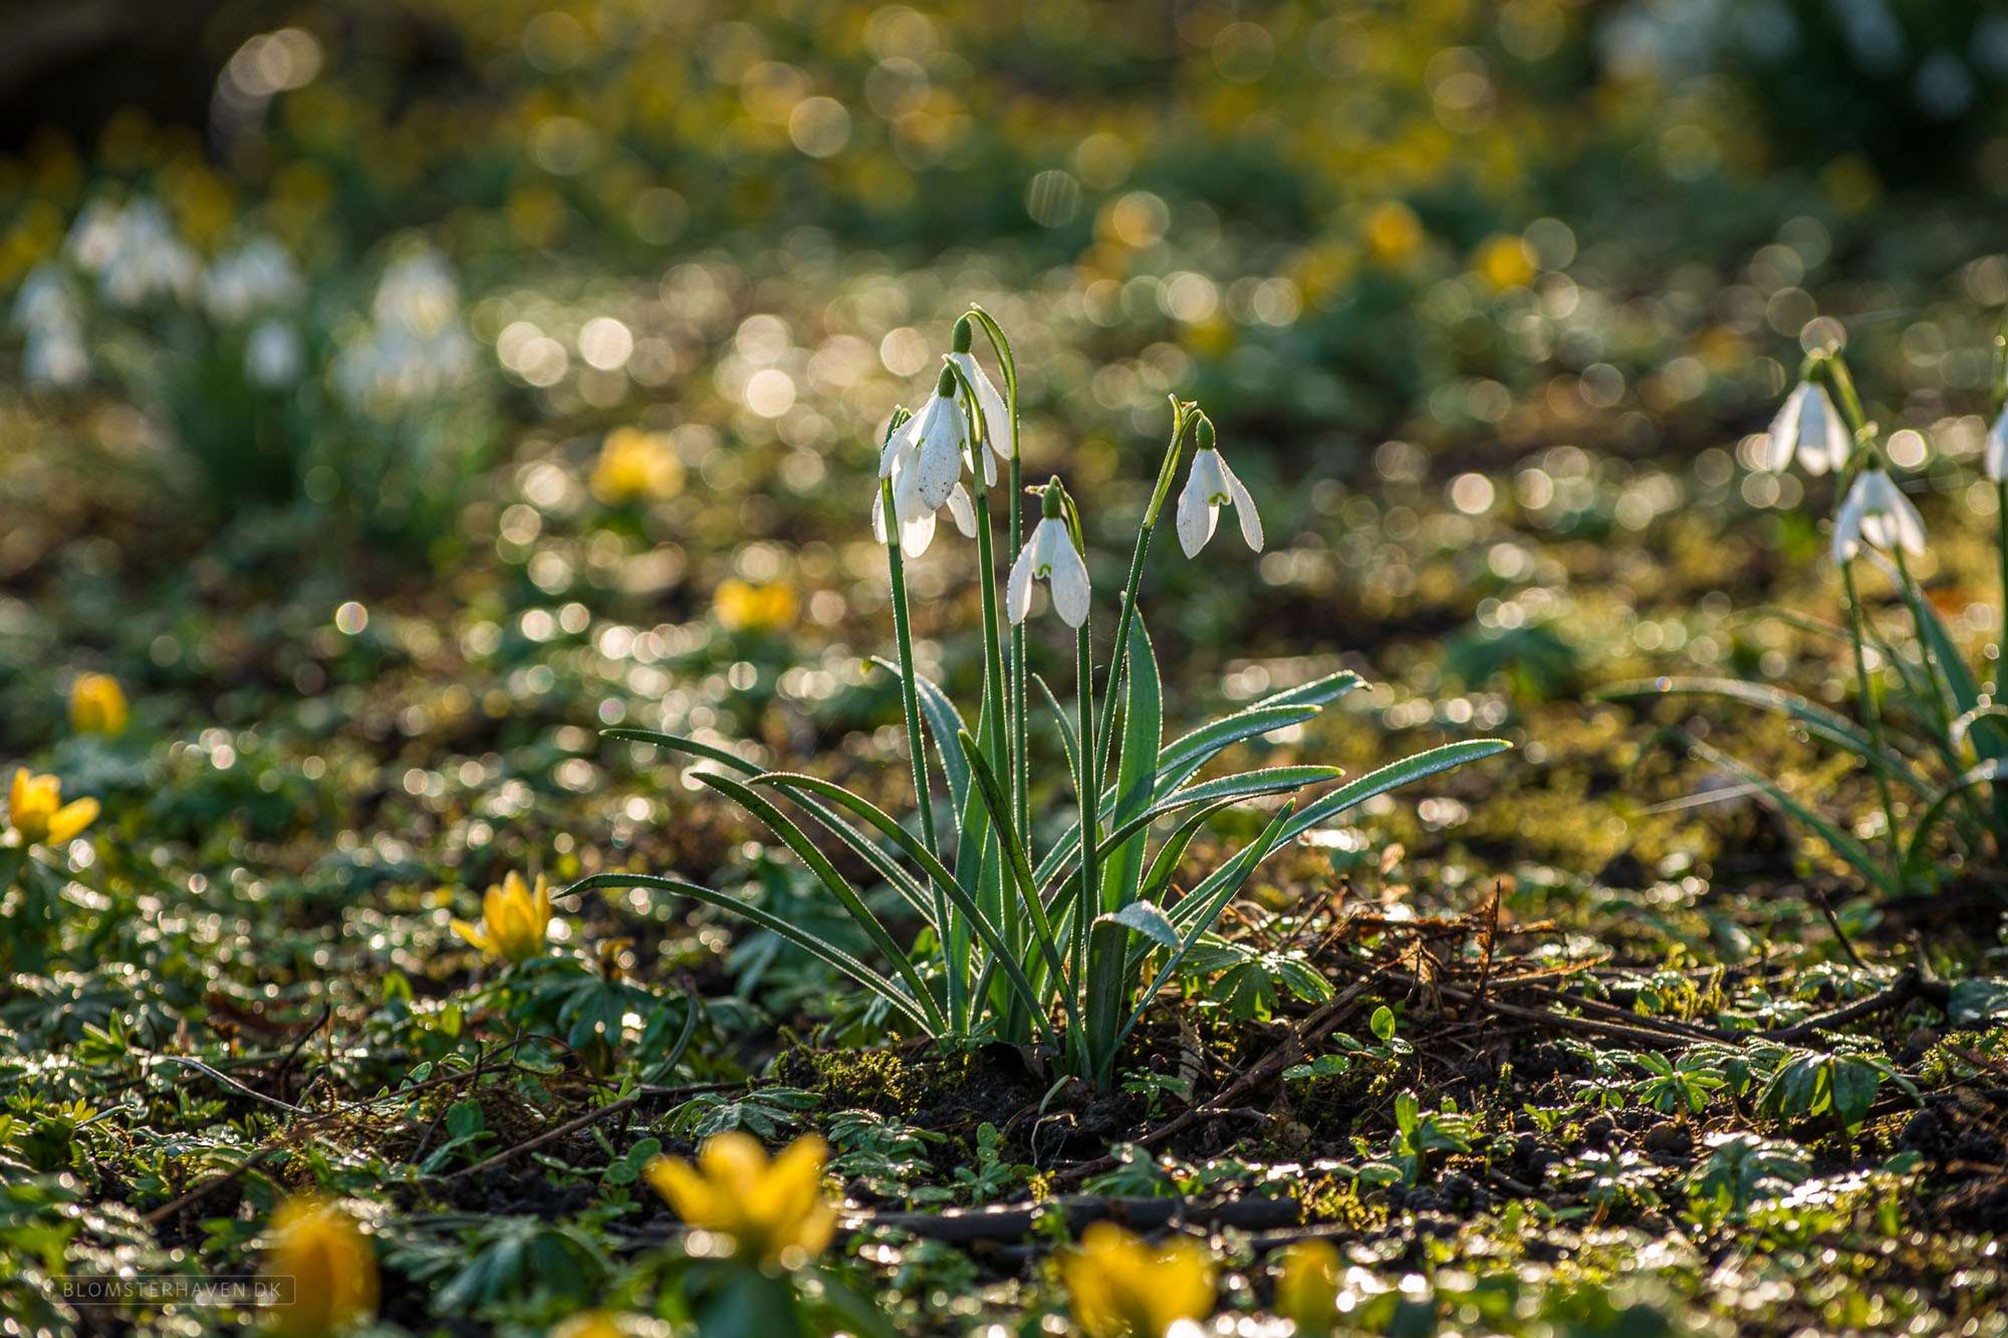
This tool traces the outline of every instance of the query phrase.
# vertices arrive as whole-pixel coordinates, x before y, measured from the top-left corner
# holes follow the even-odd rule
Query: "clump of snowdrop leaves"
[[[1268,697],[1166,742],[1166,695],[1139,600],[1157,527],[1187,460],[1191,470],[1177,509],[1182,548],[1195,554],[1229,505],[1251,550],[1264,544],[1256,503],[1220,455],[1214,430],[1196,404],[1173,398],[1171,429],[1113,608],[1113,634],[1098,640],[1082,516],[1058,475],[1034,490],[1024,487],[1018,371],[1008,338],[986,311],[974,307],[955,325],[948,353],[917,414],[895,411],[881,441],[870,526],[887,554],[894,656],[877,662],[898,676],[914,811],[903,819],[847,788],[807,772],[768,770],[744,752],[679,735],[622,726],[608,735],[670,749],[700,763],[691,778],[739,805],[788,847],[860,932],[840,940],[764,909],[759,898],[666,875],[605,872],[571,886],[558,899],[604,887],[640,888],[689,897],[742,917],[813,955],[881,1000],[894,1021],[952,1048],[986,1040],[1039,1048],[1066,1072],[1108,1090],[1122,1049],[1154,1000],[1261,863],[1311,830],[1390,790],[1509,747],[1489,738],[1445,745],[1341,784],[1337,767],[1269,765],[1195,780],[1221,754],[1295,730],[1363,681],[1343,671]],[[971,542],[982,657],[982,688],[968,713],[916,667],[906,565],[931,547],[943,509]],[[1222,809],[1260,802],[1270,805],[1254,839],[1174,896],[1170,885],[1189,845]],[[1031,618],[1034,585],[1044,582],[1060,623],[1073,632],[1072,705],[1063,705],[1064,668],[1041,671],[1050,712],[1028,709],[1031,661],[1046,649]],[[875,907],[898,900],[919,929],[899,937]],[[978,331],[988,345],[994,378],[974,352]],[[1027,532],[1029,497],[1040,507]]]
[[[1881,813],[1868,823],[1835,822],[1764,774],[1696,739],[1685,739],[1690,751],[1770,797],[1778,808],[1811,828],[1831,851],[1887,896],[1929,891],[1979,852],[2008,849],[2008,708],[2002,707],[2003,669],[1996,653],[1992,690],[1984,691],[1962,648],[1931,603],[1910,564],[1929,555],[1924,519],[1883,462],[1877,425],[1868,418],[1841,350],[1837,347],[1811,353],[1758,461],[1763,468],[1782,469],[1796,459],[1812,474],[1836,474],[1830,555],[1839,575],[1841,611],[1855,679],[1855,720],[1771,682],[1665,678],[1615,687],[1606,695],[1636,699],[1675,693],[1722,697],[1779,714],[1860,760]],[[2008,414],[2001,415],[1989,435],[1983,466],[2008,501]],[[1883,617],[1860,593],[1863,580],[1887,582],[1901,617]],[[1997,535],[2004,581],[2008,581],[2008,504],[1997,508]],[[1992,804],[1972,792],[1991,790]]]
[[[1264,544],[1263,529],[1255,501],[1218,451],[1215,429],[1209,419],[1201,418],[1195,433],[1196,447],[1192,467],[1178,502],[1177,527],[1182,547],[1188,557],[1196,556],[1210,539],[1216,528],[1221,505],[1234,508],[1244,540],[1252,551],[1260,552]]]

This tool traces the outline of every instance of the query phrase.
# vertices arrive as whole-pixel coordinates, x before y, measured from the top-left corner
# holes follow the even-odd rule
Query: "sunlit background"
[[[313,819],[324,751],[258,731],[279,712],[426,808],[499,807],[432,857],[479,860],[513,784],[586,792],[598,775],[593,727],[635,718],[751,733],[784,750],[892,724],[861,662],[886,636],[882,558],[864,523],[876,437],[893,405],[921,399],[955,313],[980,300],[1012,333],[1024,372],[1029,476],[1060,468],[1105,538],[1135,523],[1175,394],[1200,400],[1266,511],[1270,549],[1163,566],[1159,640],[1197,686],[1241,698],[1340,658],[1382,682],[1369,707],[1394,728],[1500,726],[1616,672],[1783,658],[1728,609],[1823,577],[1789,561],[1819,543],[1801,479],[1752,471],[1751,446],[1806,348],[1843,330],[1902,466],[1961,517],[1994,508],[1971,468],[1985,430],[1993,312],[2008,296],[1999,232],[2008,190],[2008,19],[1980,5],[1832,2],[874,5],[408,2],[125,6],[14,6],[1,86],[0,285],[12,292],[0,417],[0,741],[29,750],[58,733],[49,704],[80,669],[108,669],[136,684],[143,714],[187,736],[148,766],[209,765],[281,834]],[[930,634],[973,596],[967,548],[944,543],[916,568],[925,659],[966,673],[973,647]],[[1946,573],[1987,568],[1951,525],[1938,559]]]

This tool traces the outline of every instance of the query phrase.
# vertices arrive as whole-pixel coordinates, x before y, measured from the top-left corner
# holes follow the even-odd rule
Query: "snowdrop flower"
[[[281,307],[300,299],[305,285],[288,252],[274,239],[260,236],[214,262],[204,277],[204,303],[214,317],[230,323],[242,322],[260,311]]]
[[[140,199],[113,213],[101,213],[87,222],[81,235],[72,232],[79,263],[97,273],[104,298],[126,309],[139,306],[160,294],[186,301],[194,295],[200,278],[200,263],[194,251],[177,235],[166,213],[151,199]]]
[[[1214,427],[1203,418],[1195,431],[1196,451],[1189,475],[1178,501],[1177,528],[1182,546],[1188,557],[1196,556],[1213,535],[1221,505],[1234,507],[1243,537],[1251,551],[1261,552],[1265,540],[1258,511],[1250,494],[1218,452]]]
[[[878,476],[895,480],[896,501],[903,495],[899,483],[904,476],[915,503],[898,507],[903,523],[923,510],[934,512],[949,504],[949,500],[959,483],[969,441],[963,411],[955,399],[956,383],[953,371],[944,366],[935,389],[921,411],[891,434],[882,451]],[[986,469],[986,482],[995,483],[994,462]]]
[[[1007,609],[1012,623],[1023,623],[1029,612],[1033,580],[1047,580],[1055,609],[1069,626],[1079,629],[1086,622],[1090,607],[1090,585],[1087,569],[1063,514],[1064,493],[1057,477],[1043,491],[1042,518],[1012,566],[1007,588]]]
[[[1759,452],[1758,467],[1771,472],[1781,472],[1791,464],[1796,452],[1809,473],[1817,474],[1844,469],[1852,452],[1852,439],[1826,387],[1809,380],[1798,384],[1771,423],[1766,444]]]
[[[896,470],[893,480],[894,508],[899,523],[899,544],[904,557],[919,557],[930,546],[934,535],[939,511],[925,507],[912,483],[918,474],[909,467]],[[971,498],[965,486],[957,480],[944,507],[961,533],[968,538],[976,537],[976,516]],[[870,524],[874,537],[880,544],[888,543],[883,488],[874,490]]]
[[[251,383],[265,389],[278,389],[293,383],[300,374],[304,360],[300,337],[291,326],[276,318],[268,317],[258,322],[251,330],[246,343],[245,360],[246,375]]]
[[[969,316],[957,320],[953,333],[953,351],[948,358],[974,389],[979,421],[984,440],[998,460],[1008,463],[1012,455],[1011,421],[1004,397],[972,354],[973,328]],[[986,465],[987,472],[995,467]]]
[[[1992,426],[1986,440],[1984,459],[1984,466],[1987,477],[1995,483],[2008,482],[2008,407],[2004,407]]]
[[[1847,495],[1836,517],[1831,550],[1836,563],[1845,563],[1857,555],[1863,542],[1887,552],[1899,548],[1917,557],[1925,552],[1926,542],[1922,519],[1915,507],[1879,465],[1873,465],[1862,472]]]

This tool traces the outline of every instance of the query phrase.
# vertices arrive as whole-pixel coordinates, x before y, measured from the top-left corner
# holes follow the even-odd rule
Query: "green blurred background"
[[[1800,480],[1748,474],[1743,451],[1794,371],[1809,322],[1843,320],[1877,416],[1913,429],[1892,447],[1937,507],[1991,508],[1971,469],[1990,402],[1988,337],[2008,279],[1999,248],[2008,182],[2008,17],[1980,4],[1852,0],[934,5],[466,1],[4,5],[13,48],[0,69],[0,289],[13,292],[0,450],[0,737],[26,747],[51,736],[40,706],[67,664],[94,663],[199,692],[204,711],[255,719],[259,688],[312,695],[329,672],[304,645],[346,603],[518,630],[526,610],[555,621],[548,642],[624,627],[772,633],[853,658],[883,640],[882,572],[863,525],[875,435],[894,403],[917,401],[956,311],[981,300],[1015,337],[1026,376],[1028,472],[1064,471],[1113,553],[1141,505],[1173,392],[1201,400],[1268,515],[1271,551],[1166,567],[1162,637],[1182,660],[1228,675],[1245,655],[1360,654],[1379,672],[1506,693],[1505,706],[1572,692],[1625,656],[1735,654],[1708,597],[1785,595],[1814,532]],[[945,543],[916,576],[952,623],[970,557]],[[640,436],[640,485],[594,477],[610,434]]]

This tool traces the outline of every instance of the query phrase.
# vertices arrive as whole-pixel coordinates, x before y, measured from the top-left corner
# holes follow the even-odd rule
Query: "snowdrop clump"
[[[1869,418],[1839,347],[1811,352],[1756,457],[1761,468],[1834,475],[1835,507],[1828,550],[1840,582],[1842,626],[1834,629],[1836,642],[1847,649],[1855,683],[1854,717],[1766,681],[1667,678],[1618,686],[1606,695],[1636,700],[1674,693],[1722,697],[1780,715],[1859,760],[1869,779],[1879,812],[1861,824],[1837,823],[1751,767],[1693,738],[1689,750],[1736,776],[1817,834],[1831,851],[1889,897],[1928,888],[1958,871],[1979,851],[2008,848],[2008,719],[2001,654],[1995,648],[1976,673],[1911,566],[1931,556],[1923,515],[1886,463],[1880,426]],[[1996,367],[1996,416],[1983,450],[1983,470],[1997,488],[1996,524],[2004,603],[2008,603],[2008,412],[2000,407],[2008,383]],[[1902,618],[1878,617],[1860,595],[1864,576],[1890,588]]]
[[[618,727],[609,736],[665,748],[703,764],[690,777],[745,809],[796,855],[870,943],[869,959],[736,893],[668,875],[613,873],[590,876],[558,896],[617,886],[688,896],[737,914],[806,950],[866,989],[890,1015],[946,1046],[993,1040],[1040,1047],[1067,1071],[1105,1090],[1114,1080],[1119,1052],[1157,995],[1260,864],[1304,833],[1387,791],[1509,747],[1487,738],[1441,746],[1340,785],[1338,768],[1287,763],[1196,779],[1215,757],[1299,727],[1362,681],[1344,671],[1272,695],[1167,742],[1165,689],[1139,603],[1154,534],[1188,460],[1175,518],[1183,550],[1196,556],[1228,506],[1251,551],[1265,542],[1255,499],[1222,457],[1214,426],[1196,403],[1172,399],[1172,425],[1104,638],[1093,627],[1097,593],[1079,505],[1059,476],[1028,489],[1018,448],[1023,407],[1012,345],[989,313],[974,307],[960,321],[917,413],[896,410],[881,437],[869,526],[886,553],[895,654],[879,664],[898,677],[914,811],[901,820],[860,794],[807,772],[762,767],[734,749],[667,731]],[[907,565],[934,550],[942,513],[971,545],[982,652],[982,686],[968,714],[917,667]],[[1261,801],[1273,804],[1257,837],[1174,898],[1170,881],[1198,833],[1224,808]],[[1030,706],[1039,586],[1074,647],[1071,710],[1039,676],[1047,712]],[[832,841],[872,872],[861,886],[823,850]],[[882,891],[901,903],[902,917],[881,915]],[[990,349],[989,368],[973,349],[979,331]],[[1037,497],[1036,521],[1027,531],[1027,502]]]

